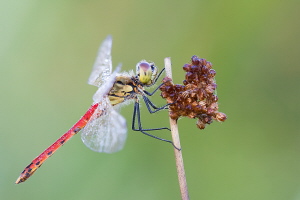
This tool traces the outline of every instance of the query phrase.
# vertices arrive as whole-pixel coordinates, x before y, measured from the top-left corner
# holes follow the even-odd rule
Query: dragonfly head
[[[148,62],[144,60],[143,60],[138,63],[137,62],[136,69],[136,73],[141,83],[147,86],[148,85],[152,85],[154,81],[157,76],[158,69],[157,68],[153,62]]]

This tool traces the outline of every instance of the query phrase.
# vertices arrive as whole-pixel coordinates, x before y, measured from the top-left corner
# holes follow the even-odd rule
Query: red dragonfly
[[[154,94],[161,85],[155,89],[152,93],[145,91],[143,87],[149,87],[155,84],[158,78],[163,73],[164,69],[158,74],[158,70],[154,63],[143,60],[136,64],[136,75],[133,71],[127,72],[119,73],[121,66],[120,64],[112,74],[111,50],[112,44],[112,37],[108,36],[103,42],[99,49],[97,57],[91,74],[88,80],[89,84],[99,87],[93,97],[94,102],[85,114],[69,130],[37,157],[24,169],[15,183],[18,184],[27,180],[50,156],[73,136],[82,130],[81,139],[86,146],[92,150],[98,152],[111,153],[116,152],[122,149],[126,140],[127,134],[126,119],[117,112],[119,106],[131,99],[134,103],[134,108],[132,126],[133,131],[139,131],[148,136],[173,144],[171,141],[157,137],[146,132],[156,130],[169,129],[165,127],[150,129],[143,129],[141,123],[140,117],[139,100],[138,95],[142,97],[150,113],[153,113],[163,109],[166,109],[168,105],[161,107],[157,107],[150,101],[146,95],[150,96]],[[135,126],[137,120],[138,127]]]

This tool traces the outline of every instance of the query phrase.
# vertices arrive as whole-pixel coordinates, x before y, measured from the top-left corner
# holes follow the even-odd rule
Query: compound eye
[[[144,62],[139,64],[139,69],[142,69],[144,71],[148,71],[149,67],[150,67],[149,63]]]
[[[155,68],[153,64],[151,64],[151,69],[153,72]]]

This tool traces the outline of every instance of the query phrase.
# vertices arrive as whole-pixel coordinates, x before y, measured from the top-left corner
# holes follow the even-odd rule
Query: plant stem
[[[189,200],[189,196],[188,191],[186,177],[184,167],[183,159],[181,150],[180,151],[175,148],[174,147],[175,158],[179,184],[181,195],[182,200]],[[177,148],[181,149],[179,134],[178,131],[177,120],[171,119],[169,116],[171,131],[173,143]],[[172,79],[172,74],[171,61],[170,57],[168,57],[164,59],[165,64],[166,76]]]

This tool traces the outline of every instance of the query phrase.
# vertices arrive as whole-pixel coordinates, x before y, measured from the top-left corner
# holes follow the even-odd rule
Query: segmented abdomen
[[[46,160],[48,158],[58,149],[74,135],[79,132],[82,128],[84,128],[89,121],[99,104],[95,102],[88,110],[79,120],[76,124],[74,124],[72,128],[63,135],[55,142],[50,146],[42,153],[31,162],[23,171],[19,177],[16,182],[16,184],[18,184],[25,181],[43,164]]]

